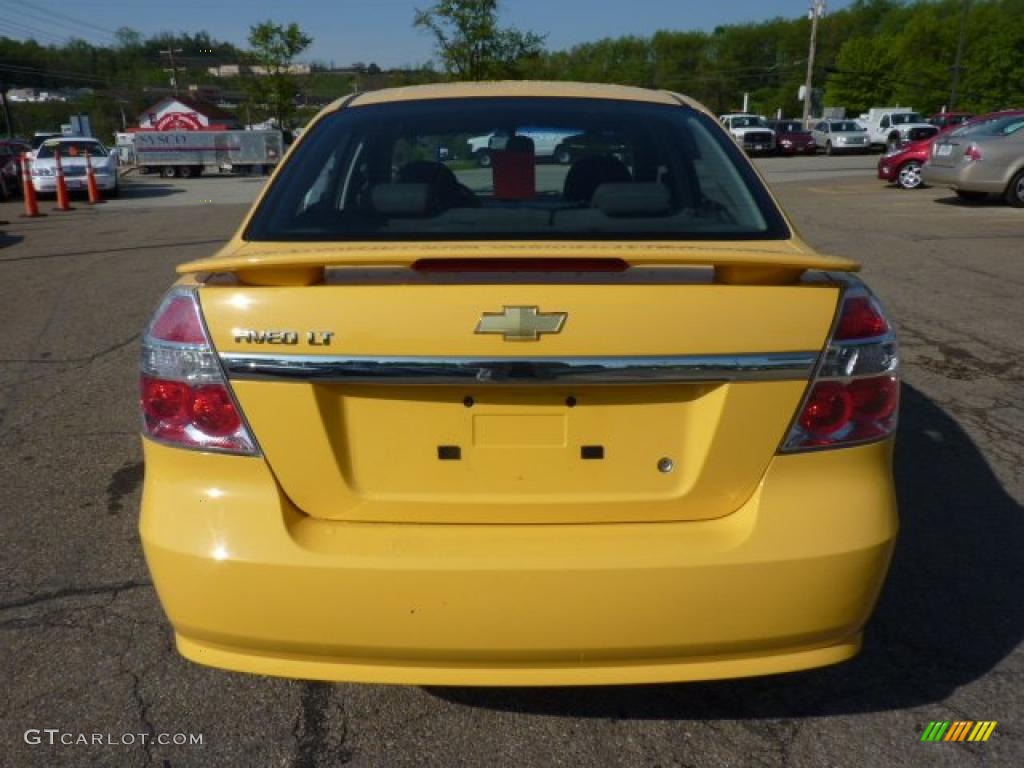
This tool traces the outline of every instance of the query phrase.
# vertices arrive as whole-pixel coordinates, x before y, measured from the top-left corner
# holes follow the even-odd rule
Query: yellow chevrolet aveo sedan
[[[897,348],[892,326],[850,261],[818,254],[801,241],[742,152],[704,108],[678,94],[614,86],[517,82],[413,87],[352,95],[324,110],[292,149],[232,241],[211,258],[184,264],[145,332],[141,360],[141,404],[147,465],[140,526],[145,555],[181,654],[199,663],[245,672],[325,680],[454,685],[572,685],[694,680],[778,673],[840,662],[856,654],[888,567],[898,526],[890,463],[899,392]]]

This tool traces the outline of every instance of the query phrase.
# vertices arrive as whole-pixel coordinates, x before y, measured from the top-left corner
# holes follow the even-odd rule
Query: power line
[[[69,31],[71,35],[85,39],[87,35],[83,34],[82,25],[74,22],[65,21],[52,17],[45,13],[36,11],[30,8],[26,8],[23,3],[15,3],[8,0],[0,0],[1,3],[11,7],[12,11],[17,13],[19,18],[24,17],[34,24],[42,23],[57,28],[56,32]],[[102,34],[114,40],[114,35]]]
[[[126,81],[87,75],[65,71],[5,64],[0,63],[0,71],[6,72],[17,75],[28,75],[65,81],[94,83],[112,88],[116,86],[127,89],[134,88],[137,84]]]
[[[66,43],[67,38],[61,38],[48,31],[44,30],[19,22],[4,19],[0,21],[0,25],[9,31],[20,38],[40,40],[47,43],[53,43],[62,44]]]
[[[86,27],[106,35],[115,40],[117,36],[115,31],[94,24],[59,11],[55,11],[49,8],[34,5],[26,0],[19,0],[16,6],[20,9],[28,8],[44,14],[49,18],[56,17],[73,23],[78,27]]]

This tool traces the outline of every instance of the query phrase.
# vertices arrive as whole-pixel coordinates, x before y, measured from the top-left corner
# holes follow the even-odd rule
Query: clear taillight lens
[[[203,322],[198,297],[193,289],[175,288],[167,294],[156,312],[142,341],[140,399],[145,434],[158,441],[185,448],[253,455],[259,452],[225,378]]]
[[[982,161],[983,155],[981,148],[975,144],[971,144],[965,149],[964,158],[970,162]]]
[[[864,288],[858,286],[846,292],[834,330],[815,377],[810,386],[796,418],[781,448],[785,452],[844,447],[878,440],[893,434],[897,424],[899,393],[899,359],[896,339],[880,305]]]

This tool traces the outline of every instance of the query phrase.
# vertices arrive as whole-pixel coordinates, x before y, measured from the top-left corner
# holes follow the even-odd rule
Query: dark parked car
[[[5,200],[18,194],[21,188],[21,178],[20,157],[23,153],[31,151],[31,147],[28,143],[18,140],[0,140],[0,200]]]
[[[802,122],[797,120],[781,120],[777,121],[769,121],[768,125],[776,132],[776,146],[779,153],[785,155],[793,155],[804,154],[811,155],[816,154],[818,147],[817,143],[809,130],[805,128]]]
[[[607,132],[603,133],[584,132],[565,138],[554,150],[553,157],[556,162],[565,165],[573,163],[585,156],[603,156],[610,157],[628,163],[627,153],[628,147],[619,135]]]
[[[942,131],[960,126],[973,118],[975,114],[967,112],[940,112],[930,117],[928,122],[940,129]]]

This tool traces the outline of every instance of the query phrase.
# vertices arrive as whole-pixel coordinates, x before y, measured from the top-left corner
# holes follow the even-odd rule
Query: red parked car
[[[932,115],[928,122],[937,127],[942,131],[953,129],[969,121],[976,116],[972,113],[966,112],[941,112]]]
[[[940,133],[935,136],[906,144],[892,152],[883,155],[879,160],[877,168],[878,178],[897,185],[904,189],[914,189],[923,185],[921,171],[923,165],[930,155],[931,147],[935,139]]]
[[[795,120],[768,121],[768,126],[776,132],[776,147],[778,152],[783,155],[816,154],[818,147],[812,135],[803,125],[801,121]]]
[[[961,122],[950,120],[944,128],[936,135],[910,143],[882,156],[878,161],[877,172],[878,178],[897,185],[904,189],[915,189],[923,185],[922,167],[930,156],[932,145],[937,138],[958,129],[973,126],[996,117],[1024,114],[1024,110],[1008,110],[973,117]],[[950,116],[963,113],[942,113],[932,118],[933,125],[938,116]]]

